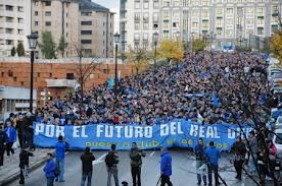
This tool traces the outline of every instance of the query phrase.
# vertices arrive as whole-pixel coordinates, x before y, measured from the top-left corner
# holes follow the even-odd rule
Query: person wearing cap
[[[105,164],[106,162],[108,176],[107,179],[107,186],[111,186],[111,177],[113,176],[114,178],[115,186],[119,186],[118,171],[118,166],[117,166],[119,162],[119,158],[116,149],[116,144],[112,144],[111,146],[111,150],[107,155],[105,159]]]
[[[161,186],[165,186],[166,183],[168,186],[172,186],[173,185],[171,181],[170,182],[170,177],[172,174],[172,158],[170,154],[167,149],[163,147],[161,150],[161,160],[160,164],[161,176]]]
[[[45,175],[47,182],[47,186],[52,186],[54,185],[55,173],[56,165],[53,159],[53,155],[51,153],[47,153],[47,157],[48,157],[46,164],[43,169],[44,173],[45,171]]]
[[[91,186],[91,182],[93,169],[93,165],[92,163],[95,159],[94,155],[90,152],[90,147],[86,147],[85,150],[86,151],[82,154],[80,158],[82,162],[82,175],[81,186],[84,186],[87,178],[87,186]]]
[[[55,146],[56,162],[56,164],[60,171],[60,173],[58,177],[57,179],[56,177],[56,181],[60,182],[64,182],[65,181],[64,178],[64,167],[65,151],[67,150],[68,146],[66,142],[65,142],[63,137],[61,134],[58,138],[58,141]]]

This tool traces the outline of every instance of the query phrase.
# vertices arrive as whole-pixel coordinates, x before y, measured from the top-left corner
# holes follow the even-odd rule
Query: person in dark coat
[[[32,152],[27,151],[27,148],[22,148],[20,153],[19,155],[20,165],[19,163],[20,173],[20,179],[19,184],[24,184],[25,182],[25,176],[29,175],[28,174],[29,162],[29,158],[30,156],[34,156]]]
[[[242,173],[243,164],[245,160],[245,156],[247,151],[246,150],[246,146],[244,142],[242,140],[240,136],[239,137],[238,135],[237,140],[233,145],[231,149],[233,151],[234,155],[234,166],[237,174],[235,178],[241,181]]]
[[[137,185],[140,186],[141,186],[141,173],[142,157],[145,157],[145,153],[142,151],[140,151],[138,147],[136,142],[133,142],[132,145],[132,147],[130,151],[129,155],[131,162],[131,170],[133,182],[133,186],[136,186],[136,178],[137,178],[138,183]]]
[[[88,181],[87,182],[87,186],[91,186],[91,182],[93,169],[93,165],[92,163],[95,159],[94,155],[90,152],[90,148],[86,146],[85,151],[81,156],[80,159],[81,157],[82,165],[82,175],[81,186],[84,186],[86,181],[86,177]]]
[[[207,161],[205,154],[205,147],[203,141],[203,140],[201,137],[198,141],[198,143],[195,147],[196,164],[197,174],[198,185],[201,185],[202,179],[203,178],[204,185],[207,185],[207,176],[204,174],[202,173],[204,172],[199,170],[202,166],[206,164],[206,159]]]
[[[19,143],[21,148],[25,147],[26,141],[25,141],[23,136],[24,128],[25,127],[24,124],[23,115],[20,114],[18,117],[16,128],[18,136]]]
[[[8,139],[6,134],[3,130],[3,125],[0,125],[0,167],[3,166],[4,158],[5,147]]]

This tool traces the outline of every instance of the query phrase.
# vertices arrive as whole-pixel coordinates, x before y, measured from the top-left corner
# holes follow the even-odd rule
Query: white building
[[[0,0],[0,56],[8,56],[11,54],[11,50],[13,46],[16,48],[19,42],[23,42],[25,50],[28,50],[28,43],[27,38],[26,36],[30,34],[31,30],[31,0]]]
[[[133,47],[135,43],[148,48],[152,46],[153,32],[159,32],[159,39],[166,38],[172,38],[170,39],[180,38],[185,42],[191,41],[195,37],[207,37],[220,41],[238,43],[243,41],[248,42],[250,36],[270,37],[272,33],[278,29],[279,25],[277,11],[281,12],[282,0],[121,0],[120,11],[120,29],[122,41],[122,49],[125,50],[129,45]]]
[[[23,88],[8,86],[1,86],[0,84],[0,121],[7,117],[10,114],[8,113],[28,112],[29,110],[30,88]],[[33,109],[37,108],[36,107],[37,93],[36,89],[33,89]]]

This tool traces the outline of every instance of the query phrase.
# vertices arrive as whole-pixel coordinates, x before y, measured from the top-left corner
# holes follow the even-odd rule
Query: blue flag
[[[218,98],[216,94],[213,94],[212,99],[213,103],[215,107],[219,107],[219,102]]]
[[[111,88],[114,86],[114,78],[111,76],[108,83],[108,87]]]

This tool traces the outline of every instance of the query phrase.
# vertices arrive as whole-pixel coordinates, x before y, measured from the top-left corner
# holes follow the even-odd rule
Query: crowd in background
[[[129,124],[148,125],[166,123],[176,118],[191,121],[200,121],[205,124],[222,123],[227,123],[254,124],[254,115],[261,116],[258,120],[265,121],[269,109],[273,103],[273,95],[268,86],[266,69],[267,65],[264,59],[257,53],[233,53],[211,52],[206,51],[198,54],[193,57],[186,52],[182,63],[165,65],[156,69],[150,69],[145,71],[138,75],[123,78],[119,80],[116,93],[114,87],[110,87],[108,82],[107,82],[85,93],[82,99],[79,93],[67,96],[62,99],[56,100],[42,108],[37,110],[36,115],[36,121],[58,125],[79,125],[93,123]]]

